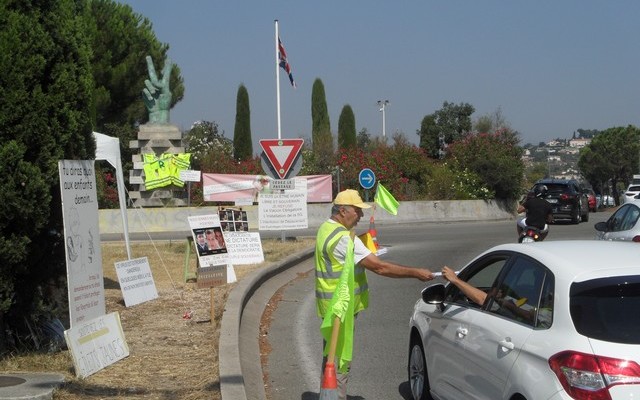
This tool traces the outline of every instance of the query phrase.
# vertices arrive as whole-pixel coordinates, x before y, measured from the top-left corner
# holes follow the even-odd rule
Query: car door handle
[[[456,331],[457,337],[461,339],[465,337],[468,333],[468,329],[464,328],[458,328]]]
[[[503,352],[506,352],[514,349],[516,347],[515,346],[511,340],[510,338],[506,338],[502,340],[499,343],[501,347]]]

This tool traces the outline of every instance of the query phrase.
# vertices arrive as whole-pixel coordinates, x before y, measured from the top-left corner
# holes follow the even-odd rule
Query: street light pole
[[[386,135],[385,126],[386,121],[385,120],[385,109],[388,104],[389,104],[389,100],[378,100],[377,103],[380,108],[379,111],[382,112],[382,135],[384,139]]]

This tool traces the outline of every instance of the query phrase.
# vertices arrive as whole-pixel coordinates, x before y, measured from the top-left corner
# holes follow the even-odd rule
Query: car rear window
[[[631,186],[626,190],[632,192],[636,192],[640,191],[640,186]]]
[[[618,276],[592,280],[573,284],[570,291],[570,312],[574,325],[579,333],[588,337],[609,342],[628,344],[640,344],[640,311],[640,276]]]
[[[558,193],[564,192],[564,191],[568,190],[568,185],[564,184],[546,184],[547,187],[549,192]]]

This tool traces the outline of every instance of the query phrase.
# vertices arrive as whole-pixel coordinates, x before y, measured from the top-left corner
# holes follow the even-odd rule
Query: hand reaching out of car
[[[457,272],[447,266],[444,266],[442,270],[442,277],[448,281],[453,283],[459,279],[457,275]]]

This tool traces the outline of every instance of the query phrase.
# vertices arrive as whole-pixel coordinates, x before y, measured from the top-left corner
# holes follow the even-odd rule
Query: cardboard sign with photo
[[[188,218],[192,233],[200,264],[202,267],[227,264],[228,258],[226,243],[223,235],[219,215],[215,215],[192,216]]]

